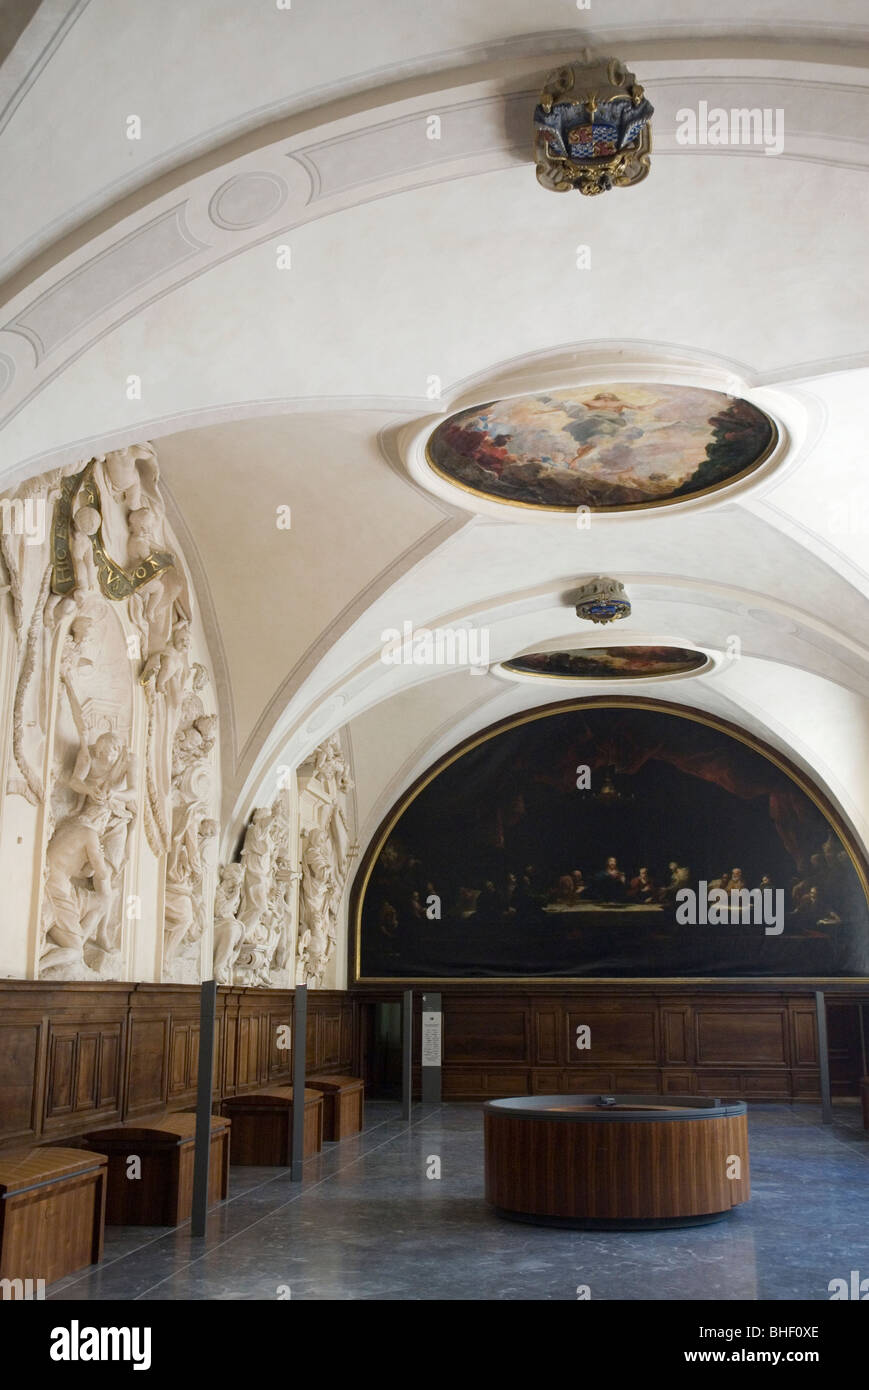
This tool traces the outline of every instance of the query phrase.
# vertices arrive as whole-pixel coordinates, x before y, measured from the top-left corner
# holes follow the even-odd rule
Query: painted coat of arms
[[[651,138],[649,122],[654,110],[635,78],[616,58],[596,62],[569,64],[550,73],[533,115],[537,180],[545,187],[557,192],[574,189],[588,196],[639,182],[649,173]]]

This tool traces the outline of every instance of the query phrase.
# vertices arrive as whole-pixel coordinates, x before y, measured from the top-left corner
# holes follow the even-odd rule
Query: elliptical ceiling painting
[[[567,511],[585,507],[592,511],[619,511],[657,507],[707,495],[746,477],[769,456],[778,438],[773,420],[750,402],[716,391],[679,385],[613,384],[562,389],[492,401],[454,414],[435,429],[426,447],[429,466],[444,479],[481,498],[547,511]]]
[[[613,646],[525,653],[503,663],[503,670],[517,674],[567,680],[637,680],[658,679],[695,673],[709,666],[709,659],[703,652],[681,647],[626,644]]]

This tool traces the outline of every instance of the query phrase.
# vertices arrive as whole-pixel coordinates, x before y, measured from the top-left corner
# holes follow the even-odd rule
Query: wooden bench
[[[323,1113],[324,1135],[326,1141],[339,1141],[362,1130],[364,1111],[364,1080],[355,1077],[326,1075],[306,1077],[306,1086],[323,1093]]]
[[[44,1281],[46,1285],[101,1260],[103,1247],[107,1160],[105,1155],[84,1149],[44,1147],[6,1151],[0,1155],[0,1278],[12,1280],[18,1297],[17,1281]],[[22,1297],[33,1297],[34,1293],[21,1293]]]
[[[89,1131],[85,1136],[88,1143],[108,1156],[106,1220],[109,1225],[159,1225],[176,1226],[190,1219],[192,1207],[196,1113],[177,1112],[155,1119],[137,1120]],[[208,1200],[211,1205],[226,1198],[228,1189],[230,1121],[224,1117],[212,1116]],[[140,1159],[138,1177],[131,1173],[132,1158]]]
[[[235,1164],[263,1166],[289,1166],[291,1162],[292,1140],[293,1086],[277,1086],[240,1096],[225,1098],[221,1104],[221,1112],[232,1120],[231,1145],[231,1162]],[[321,1092],[306,1087],[304,1094],[304,1158],[315,1156],[323,1147],[323,1098]]]

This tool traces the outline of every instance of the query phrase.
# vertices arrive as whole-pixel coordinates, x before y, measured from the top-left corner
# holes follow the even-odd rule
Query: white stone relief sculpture
[[[203,808],[200,804],[190,803],[181,807],[173,822],[173,842],[167,862],[164,915],[163,979],[178,982],[195,982],[199,975],[199,945],[205,926],[205,901],[206,851],[219,830],[218,822],[202,815]]]
[[[135,783],[135,761],[116,733],[103,732],[90,745],[80,711],[75,711],[83,742],[65,787],[77,797],[74,809],[57,823],[46,850],[44,917],[45,935],[40,974],[50,978],[112,977],[120,945],[121,913],[118,891],[137,794]]]
[[[9,524],[0,528],[0,552],[8,581],[17,656],[17,666],[13,712],[13,754],[15,769],[8,778],[8,793],[22,796],[33,805],[41,805],[45,794],[42,773],[45,751],[45,740],[51,716],[50,703],[51,654],[56,626],[75,609],[75,600],[54,595],[51,590],[52,572],[49,539],[52,511],[60,493],[61,479],[77,470],[75,465],[27,481],[8,500]],[[34,526],[30,535],[26,523],[29,507]]]
[[[219,873],[215,897],[214,918],[214,977],[220,984],[229,985],[233,983],[234,968],[244,933],[244,929],[237,916],[241,898],[244,870],[241,863],[231,863],[222,867]]]
[[[291,916],[287,893],[293,877],[289,860],[289,827],[285,797],[280,793],[271,807],[260,807],[255,811],[245,835],[239,864],[225,866],[221,871],[215,903],[215,977],[222,982],[245,986],[285,986],[291,948]]]
[[[123,920],[123,874],[138,795],[137,765],[129,748],[133,724],[132,683],[122,630],[115,617],[90,600],[68,625],[60,658],[58,688],[52,723],[53,760],[45,806],[46,838],[40,974],[49,978],[113,978],[119,974]]]
[[[152,901],[149,931],[162,937],[164,978],[199,980],[199,944],[210,922],[212,889],[207,850],[219,827],[214,817],[216,720],[203,701],[208,673],[191,656],[195,618],[187,576],[167,522],[156,455],[151,445],[132,445],[33,478],[4,500],[0,545],[15,659],[9,767],[2,794],[22,797],[35,808],[42,862],[32,904],[38,973],[53,978],[120,978],[124,965],[125,885],[132,841],[144,836],[151,853],[166,864],[163,882],[165,920],[156,921],[158,904]],[[142,768],[131,752],[141,728]]]
[[[300,863],[299,933],[295,982],[321,987],[335,951],[341,906],[355,848],[351,842],[350,819],[350,795],[354,784],[338,736],[332,736],[319,745],[313,756],[313,771],[303,797],[310,807],[309,824],[303,827]]]
[[[207,850],[220,829],[210,812],[213,795],[211,757],[216,741],[217,716],[206,714],[201,694],[209,683],[208,674],[200,664],[187,671],[186,683],[188,687],[181,699],[179,720],[173,743],[171,765],[172,801],[172,823],[166,872],[163,966],[163,979],[179,982],[195,982],[199,977],[200,944],[207,925]]]

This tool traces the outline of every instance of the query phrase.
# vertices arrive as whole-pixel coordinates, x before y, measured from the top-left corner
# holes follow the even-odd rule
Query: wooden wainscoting
[[[181,1109],[195,1103],[199,1036],[199,990],[197,986],[112,983],[52,983],[0,980],[0,1148],[59,1140],[109,1122]],[[270,1083],[290,1081],[291,1054],[280,1046],[279,1026],[293,1022],[293,991],[223,988],[218,991],[215,1098],[243,1094]],[[307,1071],[340,1074],[353,1070],[354,1006],[347,993],[337,991],[308,992]]]
[[[816,1100],[820,1097],[814,993],[811,985],[775,989],[762,985],[589,985],[570,988],[514,983],[452,985],[441,981],[435,987],[443,997],[443,1095],[446,1100],[482,1100],[512,1095],[563,1093],[684,1094],[773,1101]],[[834,1095],[858,1095],[861,1067],[858,1007],[843,984],[827,989],[830,1061]],[[399,1000],[399,992],[358,985],[353,991],[363,1010],[370,1002]],[[590,1029],[589,1048],[577,1048],[578,1029]],[[419,1017],[413,1055],[419,1056]],[[414,1000],[418,1012],[421,993],[417,987]]]

